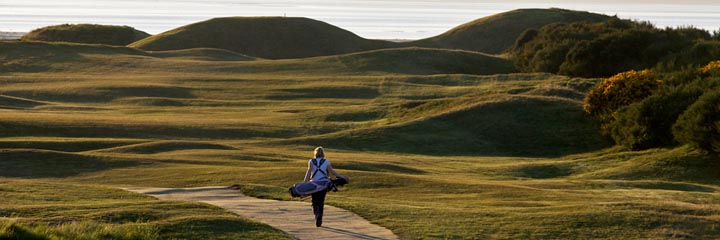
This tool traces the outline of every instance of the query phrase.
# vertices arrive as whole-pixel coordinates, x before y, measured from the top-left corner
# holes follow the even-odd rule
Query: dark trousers
[[[327,192],[327,190],[322,190],[324,191],[317,192],[313,194],[312,195],[312,203],[313,211],[317,220],[318,216],[320,219],[323,215],[324,203]]]

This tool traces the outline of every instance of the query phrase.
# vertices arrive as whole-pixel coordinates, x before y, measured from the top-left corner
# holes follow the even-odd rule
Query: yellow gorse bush
[[[657,88],[656,87],[663,82],[657,79],[651,70],[645,70],[639,71],[632,70],[620,73],[619,73],[603,81],[603,84],[599,85],[604,87],[602,91],[604,95],[611,95],[628,96],[633,95],[639,91],[644,92]]]
[[[720,60],[716,61],[714,61],[709,63],[700,69],[702,73],[706,73],[705,74],[717,71],[718,72],[720,72]]]
[[[621,107],[629,105],[634,102],[641,100],[649,95],[662,84],[662,81],[657,79],[657,76],[650,70],[643,70],[639,71],[633,70],[619,73],[609,78],[605,79],[589,92],[585,99],[583,106],[584,111],[591,115],[600,117],[603,122],[607,123],[614,120],[614,112]]]

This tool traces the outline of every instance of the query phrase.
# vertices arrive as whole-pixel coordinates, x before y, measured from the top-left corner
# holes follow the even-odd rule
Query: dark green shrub
[[[539,31],[536,29],[528,29],[521,33],[521,34],[516,40],[513,46],[513,48],[522,48],[525,44],[533,39],[538,35]]]
[[[572,76],[589,77],[607,77],[623,71],[647,69],[661,66],[663,70],[675,70],[690,66],[696,67],[700,64],[707,62],[709,58],[715,58],[715,52],[720,51],[720,43],[714,40],[708,31],[690,27],[659,29],[648,23],[619,19],[615,17],[604,22],[594,23],[583,22],[568,24],[555,24],[547,25],[536,31],[529,30],[520,36],[509,52],[518,69],[527,72],[548,72]]]
[[[683,113],[673,127],[673,134],[677,141],[711,153],[720,153],[720,90],[714,90],[704,94]]]
[[[563,23],[559,23],[547,25],[539,30],[528,30],[522,34],[517,40],[510,53],[518,69],[527,72],[546,72],[557,73],[568,52],[572,48],[580,41],[585,40],[592,40],[608,30],[611,23],[620,26],[627,23],[616,23],[625,21],[615,18],[607,22],[593,23],[578,22],[569,24]]]
[[[716,40],[702,40],[694,42],[691,46],[685,48],[680,51],[671,54],[665,57],[657,64],[656,68],[659,70],[668,72],[677,71],[682,71],[688,69],[696,69],[713,60],[720,59],[720,41]]]
[[[639,150],[657,147],[671,146],[676,143],[672,134],[672,127],[678,118],[690,105],[694,103],[703,92],[702,88],[695,86],[684,86],[657,93],[627,107],[623,107],[615,113],[616,120],[610,124],[611,136],[616,143],[633,150]]]
[[[651,68],[650,66],[642,60],[643,48],[653,41],[653,33],[648,30],[638,30],[632,29],[627,31],[618,32],[614,34],[607,34],[591,41],[582,41],[575,45],[568,53],[565,60],[559,67],[559,73],[565,75],[585,77],[607,77],[619,72]]]
[[[703,74],[701,72],[699,68],[695,67],[689,67],[674,71],[661,73],[664,80],[664,84],[668,86],[679,86],[689,84],[701,78]]]

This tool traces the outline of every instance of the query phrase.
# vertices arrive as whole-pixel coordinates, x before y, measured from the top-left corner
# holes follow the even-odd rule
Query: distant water
[[[300,16],[321,20],[353,32],[365,38],[386,39],[418,39],[437,35],[463,23],[494,14],[520,8],[547,8],[554,7],[595,12],[627,18],[650,21],[660,27],[671,26],[693,26],[710,30],[720,30],[720,0],[692,0],[684,1],[662,0],[658,1],[640,0],[599,0],[583,1],[561,0],[551,1],[529,0],[516,1],[502,0],[477,1],[467,0],[265,0],[206,0],[202,1],[170,0],[0,0],[0,31],[27,31],[44,26],[68,23],[87,23],[121,25],[128,25],[152,34],[158,33],[191,23],[215,17],[240,16]]]

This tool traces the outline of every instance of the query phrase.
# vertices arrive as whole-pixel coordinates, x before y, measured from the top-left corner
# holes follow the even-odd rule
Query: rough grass
[[[21,224],[13,220],[0,221],[0,239],[25,239],[29,240],[62,239],[129,239],[156,239],[160,238],[157,228],[144,224],[127,224],[123,225],[101,224],[93,222],[74,222],[52,226],[34,223],[32,224]]]
[[[7,108],[0,109],[0,212],[6,230],[0,234],[34,234],[46,239],[56,234],[73,234],[68,239],[109,233],[176,239],[202,239],[285,238],[277,231],[204,204],[162,201],[116,189],[129,186],[182,187],[241,184],[244,192],[254,196],[288,200],[287,187],[301,180],[315,144],[323,144],[333,165],[352,182],[337,193],[329,193],[328,204],[346,208],[399,234],[403,239],[712,239],[720,237],[720,200],[716,167],[695,150],[684,148],[629,152],[607,146],[590,119],[581,114],[577,95],[597,80],[574,79],[548,74],[512,74],[480,75],[452,73],[428,74],[419,68],[409,75],[389,67],[363,72],[344,65],[340,56],[290,60],[210,61],[157,57],[148,52],[128,48],[88,45],[33,43],[1,43],[0,58],[15,62],[0,77],[0,93]]]
[[[251,238],[262,239],[292,239],[284,234],[269,227],[223,211],[218,208],[207,205],[188,202],[162,201],[153,198],[116,189],[87,184],[79,185],[46,181],[12,180],[2,179],[0,183],[0,195],[4,199],[0,206],[0,238],[5,239],[157,239],[194,239],[198,238],[229,239]]]

